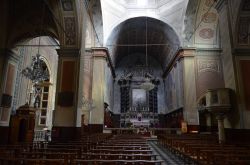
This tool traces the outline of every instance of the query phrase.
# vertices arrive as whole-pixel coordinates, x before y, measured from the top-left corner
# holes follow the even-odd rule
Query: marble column
[[[77,123],[76,124],[77,113],[78,89],[79,75],[80,53],[79,49],[67,48],[63,49],[58,49],[57,52],[59,56],[58,69],[57,76],[56,99],[56,103],[53,118],[53,136],[54,140],[58,139],[73,139],[77,138],[79,132],[80,134],[80,127],[78,128],[76,127]]]

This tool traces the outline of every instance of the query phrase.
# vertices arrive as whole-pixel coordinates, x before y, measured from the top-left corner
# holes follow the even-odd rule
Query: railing
[[[43,130],[35,130],[34,133],[34,137],[33,141],[35,142],[40,141],[45,141],[45,131]]]

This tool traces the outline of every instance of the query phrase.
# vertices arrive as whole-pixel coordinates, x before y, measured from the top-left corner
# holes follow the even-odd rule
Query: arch
[[[185,27],[184,28],[184,46],[189,46],[187,47],[194,46],[200,48],[219,48],[220,46],[219,36],[218,19],[218,14],[216,9],[214,8],[216,1],[212,0],[202,0],[198,1],[194,0],[190,0],[187,7],[186,12],[184,23]]]
[[[11,16],[9,19],[12,21],[8,24],[9,28],[8,34],[7,47],[11,48],[17,43],[21,41],[25,40],[29,38],[33,38],[38,36],[47,35],[55,38],[59,40],[60,40],[59,29],[57,19],[56,17],[51,10],[51,6],[44,1],[43,0],[39,0],[35,2],[33,1],[29,1],[27,2],[23,0],[19,0],[21,1],[17,1],[12,10],[16,10],[15,11]],[[53,5],[56,3],[54,1]],[[27,7],[27,3],[29,4]]]
[[[121,23],[113,29],[111,34],[108,39],[106,45],[109,49],[111,53],[111,58],[115,65],[125,56],[130,54],[137,53],[146,54],[146,45],[147,47],[147,51],[148,55],[156,58],[163,68],[166,66],[180,46],[180,41],[178,36],[175,32],[173,28],[169,25],[157,19],[149,17],[136,17],[127,20]]]

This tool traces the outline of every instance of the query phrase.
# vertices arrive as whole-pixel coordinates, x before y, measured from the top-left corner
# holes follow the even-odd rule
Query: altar
[[[150,120],[148,119],[144,119],[140,120],[136,119],[130,119],[130,123],[131,122],[133,127],[139,127],[143,126],[144,127],[149,127],[150,125]]]

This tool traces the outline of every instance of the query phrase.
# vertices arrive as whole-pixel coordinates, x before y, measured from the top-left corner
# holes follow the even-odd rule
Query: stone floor
[[[185,162],[180,158],[176,156],[167,149],[166,149],[161,146],[157,144],[157,140],[149,140],[148,142],[151,148],[155,154],[159,155],[158,157],[157,155],[157,160],[163,160],[165,161],[161,164],[164,165],[194,165],[194,163],[189,163]]]

